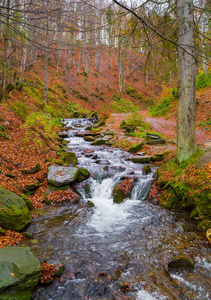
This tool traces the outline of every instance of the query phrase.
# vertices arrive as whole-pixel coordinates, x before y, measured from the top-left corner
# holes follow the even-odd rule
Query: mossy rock
[[[146,143],[150,145],[154,145],[166,143],[166,141],[161,137],[159,135],[147,133],[146,138]]]
[[[53,186],[54,185],[49,185],[44,195],[45,203],[47,204],[51,204],[51,202],[53,202],[48,200],[48,195],[53,191],[64,191],[70,188],[70,186],[68,185],[63,186],[59,187]]]
[[[62,158],[62,159],[64,163],[65,164],[69,164],[73,166],[75,166],[77,163],[77,158],[74,152],[65,152]]]
[[[116,203],[120,203],[124,201],[125,199],[129,199],[131,196],[134,185],[137,180],[137,178],[135,177],[133,178],[128,178],[124,179],[124,180],[114,187],[113,194],[113,202]]]
[[[136,144],[130,147],[128,151],[128,152],[132,153],[136,153],[141,150],[142,150],[145,144],[143,143],[139,143],[137,144]]]
[[[210,243],[211,245],[211,229],[208,229],[206,233],[206,236]]]
[[[147,175],[153,171],[151,170],[150,166],[146,165],[146,167],[145,165],[142,171],[142,174],[145,175]]]
[[[137,156],[135,157],[133,157],[132,160],[133,163],[150,163],[151,161],[151,156],[145,156],[141,157]]]
[[[15,194],[1,187],[0,188],[0,207],[3,209],[0,209],[0,226],[5,229],[9,229],[17,231],[21,231],[24,227],[30,223],[31,219],[32,219],[28,208],[25,202],[22,198]]]
[[[106,141],[105,139],[98,139],[94,140],[91,144],[91,145],[95,145],[95,146],[99,145],[103,145],[107,142]]]
[[[86,141],[90,141],[91,142],[95,140],[96,139],[92,136],[84,136],[84,140]]]
[[[80,168],[79,169],[79,174],[76,180],[77,182],[81,182],[89,178],[90,174],[90,173],[86,168],[82,167]]]
[[[32,298],[32,292],[28,291],[9,291],[7,292],[3,292],[0,296],[0,300],[31,300]]]
[[[164,208],[167,209],[171,209],[177,207],[178,207],[179,202],[179,198],[178,197],[173,189],[169,189],[162,192],[161,192],[159,200],[159,205]]]
[[[168,269],[169,271],[176,270],[194,270],[195,267],[194,266],[192,262],[185,256],[176,256],[178,257],[174,257],[168,264]]]
[[[201,230],[206,231],[209,229],[211,229],[211,221],[207,220],[204,220],[200,222],[199,223],[197,226],[197,228]]]
[[[36,287],[39,281],[40,274],[41,268],[40,263],[37,257],[31,252],[31,248],[27,247],[7,247],[0,250],[0,270],[1,268],[0,277],[0,293],[4,293],[5,297],[7,295],[16,294],[16,293],[29,291],[30,292]],[[23,298],[7,298],[10,299],[25,299]],[[6,297],[2,299],[7,299]],[[10,275],[13,274],[13,276]]]
[[[26,195],[22,194],[20,196],[25,202],[29,210],[33,210],[34,208],[34,207],[31,201]]]
[[[153,163],[154,162],[159,162],[165,159],[163,158],[165,157],[164,154],[156,154],[154,157],[153,155],[151,159]]]
[[[84,187],[85,193],[85,197],[87,198],[91,198],[92,197],[90,187],[88,183],[86,183]]]
[[[40,171],[40,164],[36,164],[34,168],[32,168],[29,170],[22,170],[22,174],[34,174]]]

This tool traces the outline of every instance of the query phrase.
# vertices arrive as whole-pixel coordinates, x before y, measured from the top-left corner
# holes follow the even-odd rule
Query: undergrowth
[[[110,105],[110,109],[111,107],[112,111],[119,113],[126,113],[135,112],[140,110],[141,109],[128,100],[127,99],[123,99],[116,95],[113,96],[114,103],[113,101]]]
[[[161,99],[161,101],[152,107],[151,108],[149,111],[149,116],[152,117],[162,116],[165,115],[174,104],[177,96],[177,90],[174,88],[169,90],[169,96],[166,97]]]
[[[196,89],[198,90],[202,88],[209,87],[211,86],[211,73],[208,73],[206,76],[204,72],[201,73],[196,76]]]

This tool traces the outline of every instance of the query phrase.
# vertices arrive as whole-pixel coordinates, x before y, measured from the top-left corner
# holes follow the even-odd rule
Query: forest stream
[[[65,270],[62,276],[48,286],[40,286],[33,295],[33,299],[46,300],[57,299],[66,300],[104,299],[135,300],[168,299],[211,299],[211,251],[202,234],[196,230],[195,222],[189,220],[184,213],[168,211],[146,201],[156,166],[150,165],[153,172],[147,175],[142,174],[144,165],[131,163],[132,155],[119,149],[106,146],[93,146],[77,135],[88,125],[89,121],[84,119],[64,120],[69,129],[68,146],[70,151],[75,152],[78,159],[78,165],[87,168],[91,174],[90,178],[76,186],[81,195],[81,200],[78,205],[54,206],[46,206],[38,211],[38,218],[34,219],[29,227],[28,232],[34,235],[34,240],[23,243],[31,246],[33,252],[41,261],[55,259],[59,259],[65,264]],[[138,179],[133,189],[131,198],[120,204],[113,203],[112,192],[115,185],[128,174],[134,174]],[[167,267],[170,260],[179,255],[186,255],[194,264],[195,270],[173,271],[168,271]],[[89,206],[89,201],[94,202],[94,207]]]

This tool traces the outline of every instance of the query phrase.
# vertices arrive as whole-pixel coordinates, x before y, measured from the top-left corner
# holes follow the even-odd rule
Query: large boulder
[[[60,187],[61,186],[67,185],[75,181],[77,178],[79,174],[79,170],[77,167],[73,167],[55,166],[50,166],[49,169],[48,178],[48,182],[53,185],[56,186]]]
[[[0,226],[5,229],[9,229],[17,231],[21,231],[24,227],[30,223],[31,219],[32,219],[28,208],[26,203],[22,198],[15,194],[9,191],[4,188],[0,187]]]
[[[37,285],[39,281],[41,268],[40,263],[37,257],[31,252],[31,248],[27,247],[7,247],[0,250],[0,270],[1,268],[0,277],[0,292],[1,294],[0,299],[31,299],[31,293]]]

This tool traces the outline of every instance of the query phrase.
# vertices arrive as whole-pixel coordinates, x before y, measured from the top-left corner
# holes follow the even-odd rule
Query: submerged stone
[[[13,230],[18,231],[22,230],[25,226],[29,224],[31,220],[32,219],[28,208],[25,202],[22,198],[15,194],[1,187],[0,188],[0,226],[5,229],[9,229]]]

